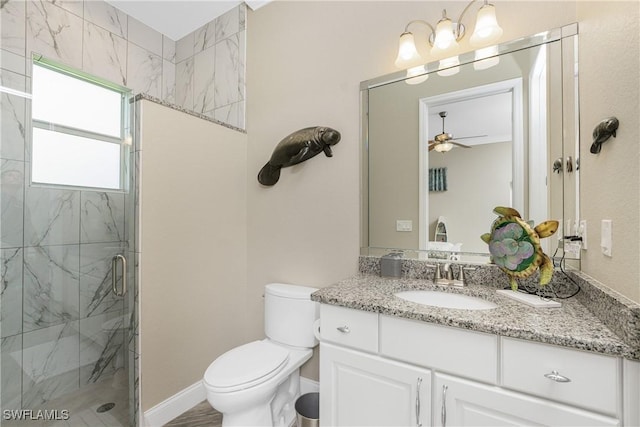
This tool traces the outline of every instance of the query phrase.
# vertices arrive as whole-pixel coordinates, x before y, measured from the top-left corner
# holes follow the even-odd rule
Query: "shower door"
[[[110,90],[121,97],[121,135],[109,136],[107,131],[90,132],[82,125],[63,123],[64,119],[50,119],[37,108],[38,84],[48,90],[54,85],[50,76],[39,80],[37,67],[75,79],[79,76],[44,60],[35,60],[30,78],[2,70],[2,121],[0,198],[1,264],[0,324],[1,338],[0,368],[2,425],[24,425],[24,420],[36,420],[44,425],[94,426],[99,425],[120,426],[135,425],[136,350],[134,337],[135,313],[135,253],[134,244],[135,176],[130,172],[134,153],[130,146],[129,94],[104,82],[93,81],[85,75],[83,83]],[[88,159],[92,155],[78,148],[87,141],[94,141],[98,146],[117,153],[118,171],[117,185],[95,185],[94,174],[108,168],[108,155],[99,154],[97,159]],[[70,157],[83,175],[79,181],[47,181],[47,165],[64,173],[70,168],[65,163]],[[73,104],[76,93],[58,95],[54,110]],[[84,100],[81,109],[91,109],[92,100]]]

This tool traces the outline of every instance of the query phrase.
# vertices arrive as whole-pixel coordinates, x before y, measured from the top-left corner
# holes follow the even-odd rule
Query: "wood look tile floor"
[[[205,400],[163,426],[164,427],[220,427],[222,424],[222,414],[211,407],[211,405]]]

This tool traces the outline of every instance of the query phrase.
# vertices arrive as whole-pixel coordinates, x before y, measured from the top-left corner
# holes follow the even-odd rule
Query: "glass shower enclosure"
[[[135,228],[136,198],[130,108],[130,94],[126,89],[38,57],[28,64],[32,72],[26,77],[2,69],[2,115],[0,197],[1,208],[0,293],[0,404],[3,425],[25,425],[24,421],[38,421],[38,425],[109,426],[137,425],[136,273]]]

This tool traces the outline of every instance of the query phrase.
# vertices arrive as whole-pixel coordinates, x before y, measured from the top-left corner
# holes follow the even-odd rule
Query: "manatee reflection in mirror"
[[[275,148],[270,159],[260,171],[258,174],[258,180],[262,185],[271,186],[278,182],[281,168],[291,166],[300,163],[313,157],[322,152],[328,157],[332,157],[332,153],[331,146],[336,144],[340,141],[341,137],[340,133],[332,128],[324,127],[309,127],[297,131],[284,138]]]

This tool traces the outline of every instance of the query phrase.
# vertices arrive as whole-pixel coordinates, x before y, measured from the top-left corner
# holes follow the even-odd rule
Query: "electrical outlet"
[[[579,225],[578,232],[578,236],[582,238],[582,249],[586,250],[587,248],[587,221],[585,220],[580,220]]]
[[[581,242],[579,241],[565,241],[564,244],[564,249],[565,257],[569,259],[580,259],[580,254]]]

